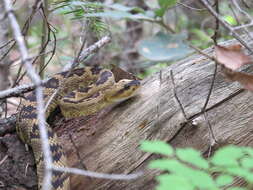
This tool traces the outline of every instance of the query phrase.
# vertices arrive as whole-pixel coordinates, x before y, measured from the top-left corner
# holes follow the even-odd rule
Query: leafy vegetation
[[[145,70],[152,69],[150,66],[162,63],[170,64],[177,60],[189,55],[192,51],[188,46],[188,43],[203,49],[209,47],[213,42],[212,37],[214,33],[214,28],[210,27],[211,22],[209,15],[205,13],[205,10],[199,10],[192,14],[198,15],[196,17],[188,16],[189,12],[184,12],[184,9],[179,9],[175,7],[180,2],[177,0],[158,0],[144,3],[149,7],[146,9],[136,6],[128,6],[119,1],[111,3],[92,2],[80,0],[66,0],[62,1],[57,1],[52,5],[54,6],[53,13],[62,14],[66,16],[70,16],[70,19],[90,22],[88,28],[98,36],[101,36],[109,32],[114,36],[116,32],[112,29],[117,25],[115,22],[119,21],[129,21],[129,20],[149,23],[156,26],[156,32],[154,32],[149,36],[142,39],[139,43],[137,51],[142,56],[140,61],[139,67],[142,71],[141,75],[144,76],[151,72]],[[220,11],[223,15],[224,20],[232,26],[236,26],[239,24],[227,2],[220,2]],[[219,33],[218,40],[222,40],[231,38],[224,29],[220,28]],[[108,24],[107,19],[115,21]],[[203,18],[203,23],[198,19],[199,17]],[[168,17],[171,19],[168,25]],[[117,47],[118,51],[121,51],[120,47]],[[176,9],[179,13],[174,13]],[[146,64],[150,67],[145,67]],[[123,30],[119,28],[116,30]]]
[[[252,189],[253,183],[253,176],[252,172],[253,168],[253,148],[247,147],[240,147],[232,145],[220,148],[210,159],[204,159],[199,151],[191,148],[180,148],[174,149],[168,144],[162,141],[143,141],[141,144],[140,149],[146,152],[163,155],[163,158],[154,160],[150,162],[149,167],[151,169],[158,169],[164,172],[156,178],[159,183],[155,190],[193,190],[197,189],[214,190],[221,190],[225,189],[232,190],[241,190]],[[247,182],[247,187],[231,187],[236,178],[238,177]]]

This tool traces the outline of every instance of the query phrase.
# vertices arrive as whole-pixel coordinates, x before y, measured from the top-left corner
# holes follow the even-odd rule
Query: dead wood
[[[205,102],[213,76],[214,64],[204,57],[199,55],[193,55],[184,60],[174,64],[167,68],[143,80],[142,87],[139,96],[109,110],[104,110],[92,117],[87,117],[70,120],[58,119],[54,124],[63,144],[66,149],[70,166],[82,168],[81,161],[88,170],[106,173],[131,173],[141,170],[145,170],[145,175],[138,179],[130,181],[119,181],[105,180],[76,176],[72,176],[71,181],[72,189],[99,190],[116,190],[120,189],[135,190],[139,189],[144,190],[154,189],[155,183],[154,176],[158,174],[158,171],[145,169],[150,160],[156,157],[148,153],[141,152],[138,148],[140,140],[160,139],[168,142],[175,147],[192,147],[198,149],[204,154],[208,152],[210,144],[207,122],[204,118],[201,110]],[[228,81],[218,72],[207,109],[207,117],[212,127],[215,137],[220,145],[232,143],[232,144],[252,146],[253,134],[253,120],[252,115],[253,111],[253,96],[251,92],[244,90],[236,83],[232,83]],[[170,76],[170,70],[173,70],[177,94],[184,108],[187,117],[196,121],[197,125],[193,127],[187,124],[173,93],[173,88]],[[6,155],[12,154],[0,147],[0,160]],[[11,158],[14,166],[18,162],[16,156],[9,156],[6,161]],[[70,133],[77,148],[75,149],[69,138]],[[0,166],[1,172],[7,166],[4,161]],[[16,185],[31,188],[22,184],[17,179]],[[16,149],[20,149],[24,145],[16,143]],[[35,175],[34,171],[29,170],[26,175]],[[9,185],[3,178],[2,173],[0,173],[0,180]],[[24,158],[22,163],[30,163],[31,161]],[[225,44],[232,44],[237,43],[234,41],[230,41]],[[7,136],[0,139],[1,145]],[[81,159],[77,157],[76,151],[79,152]],[[24,168],[19,168],[18,171],[24,171]],[[205,51],[209,53],[213,50],[209,49]],[[14,172],[13,177],[18,178]]]

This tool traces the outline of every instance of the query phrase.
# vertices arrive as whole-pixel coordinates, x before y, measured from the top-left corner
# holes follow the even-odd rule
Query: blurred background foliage
[[[92,44],[103,36],[108,35],[112,36],[112,42],[96,54],[89,57],[85,64],[90,65],[98,64],[106,66],[114,64],[143,78],[185,57],[194,51],[188,46],[190,44],[202,49],[209,47],[213,44],[212,37],[214,33],[215,21],[205,9],[198,1],[190,0],[151,0],[147,1],[141,0],[104,0],[96,1],[74,0],[47,0],[47,19],[51,26],[52,31],[56,37],[56,51],[54,57],[46,69],[51,71],[45,73],[51,76],[51,72],[58,71],[60,66],[63,66],[73,60],[80,47],[82,41],[85,41],[87,47]],[[41,44],[43,33],[43,13],[36,13],[35,17],[32,21],[30,26],[28,35],[26,36],[31,53],[36,53]],[[235,13],[234,8],[229,1],[224,0],[220,2],[220,13],[227,22],[233,26],[237,26],[246,22],[245,16]],[[25,22],[31,10],[34,1],[31,0],[27,1],[22,0],[15,3],[18,17],[21,23]],[[222,41],[232,38],[223,28],[219,29],[218,41]],[[239,5],[252,16],[251,1],[244,1]],[[54,43],[51,37],[50,41],[47,47],[47,51],[53,48]],[[46,61],[50,56],[46,55]]]

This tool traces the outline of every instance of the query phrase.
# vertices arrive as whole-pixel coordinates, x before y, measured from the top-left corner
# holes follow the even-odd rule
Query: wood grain
[[[63,142],[68,145],[68,152],[70,165],[75,167],[79,165],[72,146],[68,142],[66,132],[71,131],[74,141],[77,146],[83,162],[88,169],[96,172],[113,173],[131,173],[141,170],[145,170],[145,175],[138,179],[130,181],[113,181],[80,177],[72,177],[72,188],[74,189],[99,190],[116,190],[121,189],[134,190],[139,189],[144,190],[153,189],[155,185],[154,176],[158,174],[158,171],[144,169],[150,160],[155,158],[155,156],[141,151],[138,148],[140,141],[158,139],[166,141],[176,147],[192,147],[197,149],[204,153],[208,152],[210,144],[207,122],[201,113],[202,108],[206,99],[212,80],[214,67],[214,63],[202,56],[198,55],[192,55],[186,59],[174,64],[158,73],[142,81],[142,88],[137,97],[124,103],[119,106],[115,107],[105,114],[99,114],[89,120],[84,120],[75,127],[67,125],[63,127],[61,133],[64,138]],[[213,129],[216,138],[221,146],[228,143],[252,146],[253,131],[253,98],[252,93],[244,90],[236,83],[232,83],[225,79],[219,71],[218,73],[215,82],[213,91],[207,109],[207,115]],[[186,124],[183,115],[173,94],[173,88],[170,76],[170,70],[173,70],[177,94],[184,107],[187,117],[192,118],[198,123],[193,127]],[[231,44],[236,43],[235,41],[230,41],[225,44]],[[212,49],[209,49],[204,52],[212,53]]]

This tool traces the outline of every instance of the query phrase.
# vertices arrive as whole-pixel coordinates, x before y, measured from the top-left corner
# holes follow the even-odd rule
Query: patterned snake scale
[[[44,84],[44,99],[46,104],[50,99],[50,102],[45,110],[46,118],[48,118],[50,114],[58,106],[60,107],[62,115],[66,118],[72,118],[95,113],[105,107],[125,100],[135,95],[140,86],[140,81],[136,80],[131,80],[125,79],[121,80],[116,83],[114,79],[114,76],[110,70],[104,69],[96,66],[94,67],[88,67],[75,69],[68,77],[68,72],[63,72],[55,75]],[[38,183],[38,189],[41,189],[44,175],[44,160],[42,151],[37,117],[36,102],[36,96],[35,92],[31,92],[22,103],[19,111],[17,123],[17,134],[24,143],[31,146],[35,159],[37,169]],[[58,166],[67,167],[65,154],[63,148],[59,142],[57,136],[53,131],[51,127],[47,124],[47,130],[49,138],[50,149],[52,154],[53,164]],[[65,173],[53,171],[52,184],[52,190],[70,190],[69,178],[67,174]],[[51,97],[58,87],[61,89],[56,96]]]

